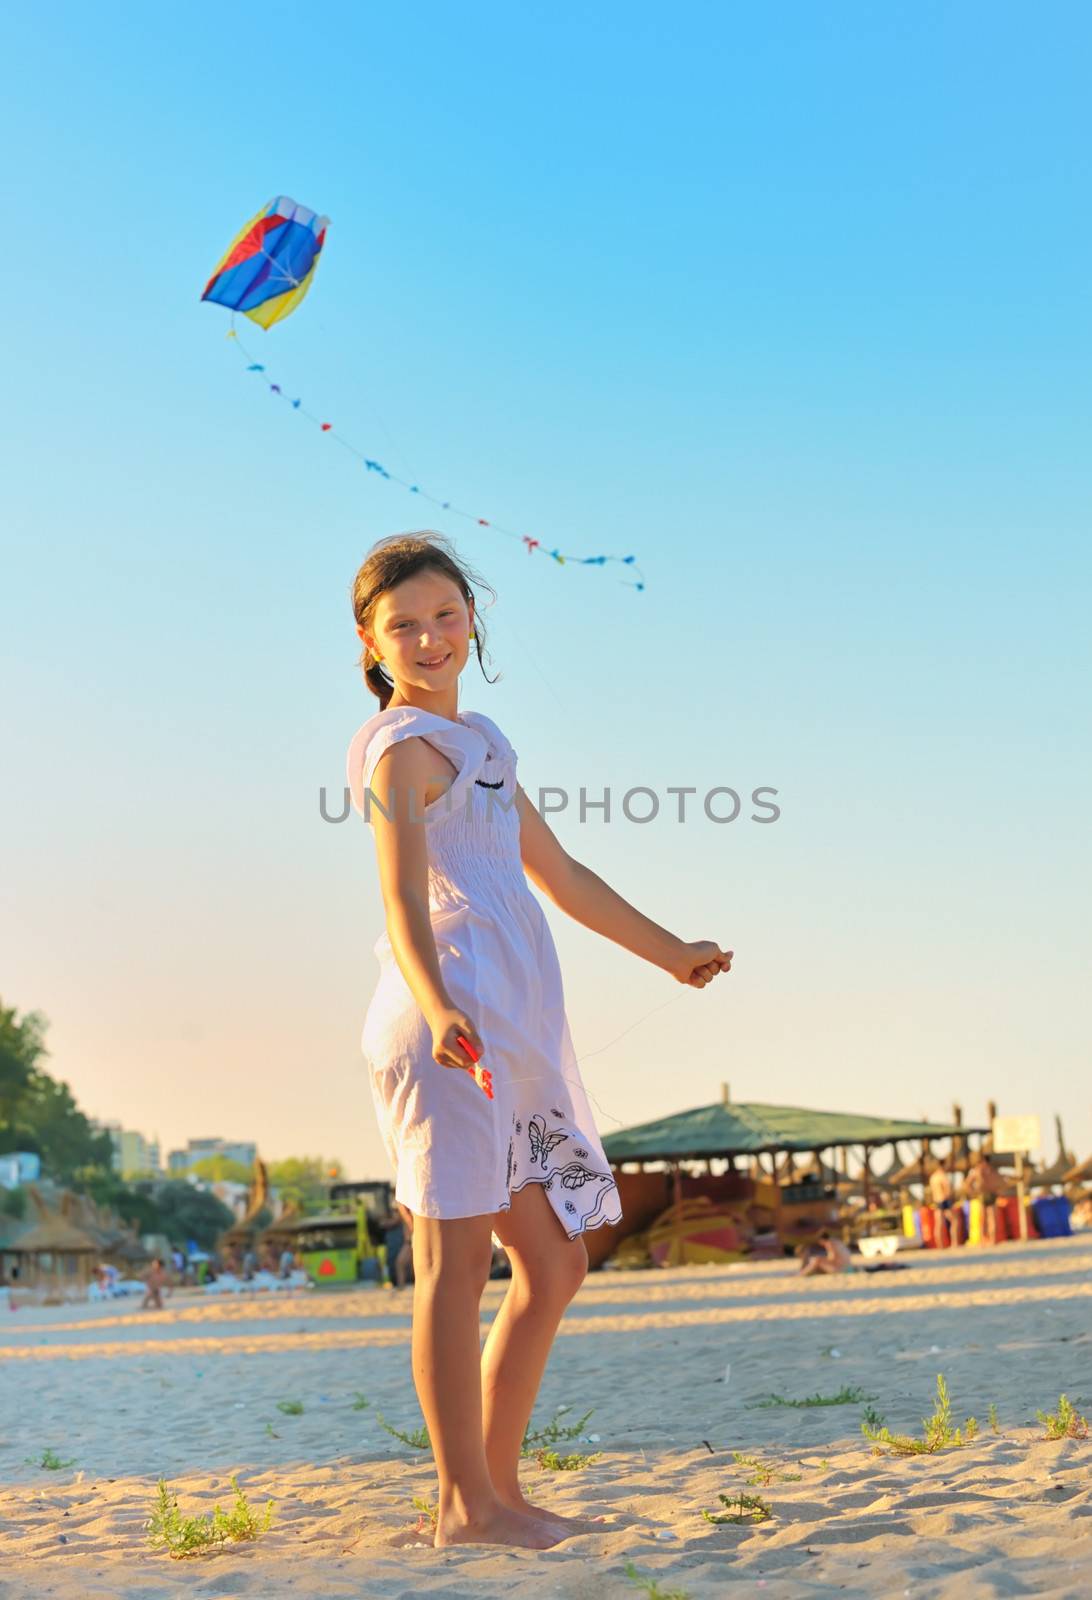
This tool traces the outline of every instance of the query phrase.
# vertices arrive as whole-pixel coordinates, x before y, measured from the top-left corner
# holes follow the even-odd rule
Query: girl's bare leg
[[[564,1536],[555,1526],[506,1505],[492,1484],[483,1443],[479,1305],[491,1262],[490,1216],[445,1220],[415,1217],[413,1244],[415,1279],[412,1343],[413,1376],[432,1445],[440,1483],[436,1546],[467,1542],[494,1543],[546,1549]]]
[[[492,1224],[512,1263],[512,1279],[487,1338],[481,1360],[485,1452],[496,1493],[505,1504],[570,1528],[581,1519],[565,1518],[530,1503],[522,1493],[518,1474],[520,1451],[558,1324],[587,1273],[587,1254],[581,1239],[569,1240],[539,1183],[530,1183],[512,1197],[511,1210],[495,1214]]]

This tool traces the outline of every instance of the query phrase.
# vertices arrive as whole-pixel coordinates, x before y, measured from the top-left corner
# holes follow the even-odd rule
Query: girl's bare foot
[[[532,1516],[516,1510],[498,1501],[492,1510],[479,1518],[472,1518],[454,1508],[439,1516],[433,1543],[438,1548],[461,1543],[478,1543],[497,1544],[536,1549],[550,1548],[572,1533],[544,1516]]]
[[[576,1516],[568,1516],[531,1503],[521,1493],[518,1499],[512,1500],[505,1498],[504,1503],[513,1509],[527,1515],[562,1527],[569,1535],[584,1531],[598,1531],[606,1520],[601,1516],[591,1518]]]

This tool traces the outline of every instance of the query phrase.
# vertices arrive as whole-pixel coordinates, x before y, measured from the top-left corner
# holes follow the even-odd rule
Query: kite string
[[[677,1003],[685,998],[685,994],[679,994],[655,1007],[634,1021],[612,1040],[593,1051],[587,1052],[577,1058],[579,1064],[610,1048],[631,1031],[653,1015],[669,1006]],[[604,1109],[580,1078],[574,1078],[566,1073],[560,1073],[565,1080],[579,1087],[603,1117],[620,1127],[625,1126],[623,1122]],[[554,1074],[539,1073],[525,1076],[505,1077],[504,1082],[512,1084],[531,1082],[546,1078],[552,1078]]]

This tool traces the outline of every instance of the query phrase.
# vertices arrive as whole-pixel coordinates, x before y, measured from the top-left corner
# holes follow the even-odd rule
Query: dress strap
[[[456,769],[457,775],[450,789],[425,808],[422,815],[426,822],[455,811],[484,765],[487,754],[487,739],[483,731],[460,722],[456,723],[417,707],[401,706],[378,713],[359,729],[350,744],[347,757],[347,776],[353,808],[361,815],[365,815],[365,797],[381,756],[395,743],[409,737],[422,737],[450,760]]]
[[[482,712],[466,712],[465,719],[470,725],[479,729],[492,747],[497,760],[510,762],[514,768],[517,761],[517,754],[510,742],[495,722]]]

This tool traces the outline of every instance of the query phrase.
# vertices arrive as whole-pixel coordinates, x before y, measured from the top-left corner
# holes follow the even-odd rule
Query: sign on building
[[[1036,1115],[998,1117],[993,1120],[992,1129],[993,1150],[995,1154],[1020,1152],[1024,1154],[1040,1148],[1041,1140],[1040,1121]]]

